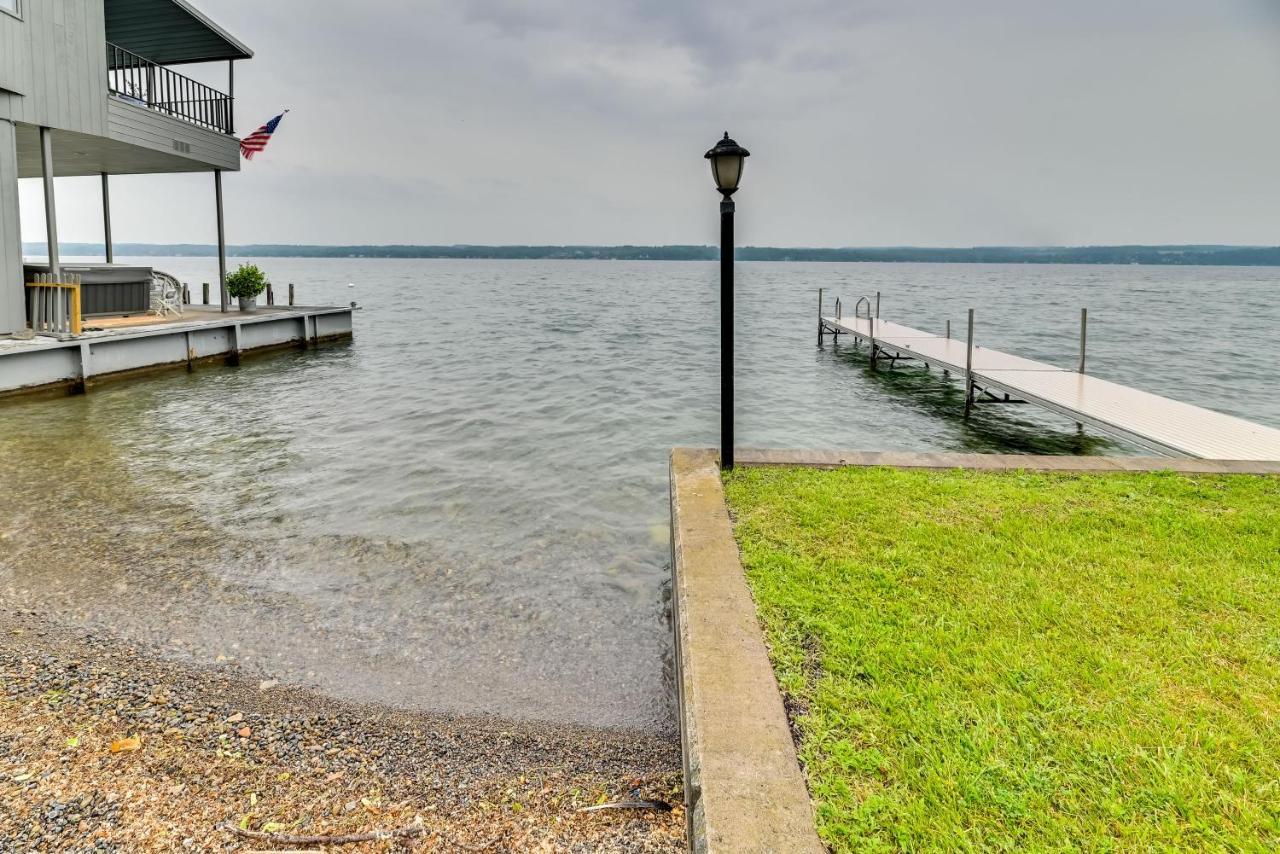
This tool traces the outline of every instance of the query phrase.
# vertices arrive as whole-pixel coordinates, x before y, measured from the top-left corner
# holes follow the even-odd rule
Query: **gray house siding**
[[[91,134],[103,135],[106,127],[106,45],[103,0],[22,0],[22,19],[0,14],[0,87],[23,96],[0,101],[0,118]]]
[[[17,173],[16,135],[14,125],[9,121],[0,119],[0,285],[0,334],[12,333],[25,327],[24,288],[22,280],[22,262]]]
[[[113,0],[21,0],[20,17],[0,12],[0,335],[25,327],[25,289],[23,284],[17,178],[42,174],[39,127],[50,127],[53,175],[156,173],[239,169],[238,140],[108,94],[106,8]],[[153,27],[156,44],[208,47],[223,58],[245,58],[253,54],[185,5],[174,0],[157,0],[142,9],[130,38],[140,38],[138,27]],[[121,3],[114,11],[123,15],[137,4]]]
[[[107,136],[114,140],[128,143],[171,155],[176,155],[205,164],[210,168],[239,170],[239,143],[235,138],[214,132],[113,97],[107,101]]]

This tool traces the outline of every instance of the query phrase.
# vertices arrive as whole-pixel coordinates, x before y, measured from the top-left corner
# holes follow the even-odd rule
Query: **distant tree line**
[[[684,245],[649,246],[541,246],[521,245],[499,246],[464,245],[315,245],[253,244],[249,245],[227,245],[228,256],[241,257],[380,258],[528,259],[597,260],[715,260],[720,256],[716,247]],[[146,244],[116,243],[113,248],[117,256],[207,257],[216,255],[216,246],[201,244]],[[104,251],[102,244],[60,243],[61,255],[102,255]],[[24,243],[24,251],[30,254],[44,254],[45,243]]]
[[[1128,245],[1124,246],[935,248],[921,247],[854,248],[801,248],[743,247],[735,252],[735,258],[742,260],[779,261],[977,263],[996,264],[1019,263],[1060,264],[1119,264],[1263,266],[1280,265],[1280,247],[1258,247],[1203,245],[1179,245],[1157,246]]]
[[[740,247],[734,257],[744,261],[988,263],[1202,265],[1233,266],[1280,266],[1280,247],[1204,245],[1126,246],[931,248],[925,247],[825,248]],[[252,244],[228,246],[228,255],[241,257],[358,258],[549,259],[564,260],[717,260],[719,255],[718,247],[691,245],[634,246],[515,245],[505,246],[461,245],[316,245]],[[166,256],[210,257],[216,255],[216,246],[204,244],[154,244],[120,243],[115,245],[116,255],[149,257]],[[102,256],[102,244],[68,243],[60,245],[62,255]],[[23,250],[29,254],[44,254],[44,243],[26,243]]]

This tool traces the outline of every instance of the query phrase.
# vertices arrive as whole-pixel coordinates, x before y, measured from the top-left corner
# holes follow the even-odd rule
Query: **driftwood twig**
[[[672,810],[672,806],[662,801],[650,800],[629,799],[599,804],[578,808],[577,812],[589,812],[614,809],[643,809],[667,812]]]
[[[418,836],[427,830],[423,824],[417,824],[402,828],[344,835],[300,835],[248,830],[229,824],[220,825],[222,830],[252,840],[274,844],[305,845],[338,845]]]

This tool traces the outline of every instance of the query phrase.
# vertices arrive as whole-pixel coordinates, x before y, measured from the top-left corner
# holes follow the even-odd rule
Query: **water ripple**
[[[360,300],[353,343],[248,360],[238,369],[210,369],[100,387],[84,398],[6,402],[1,438],[0,603],[33,607],[167,645],[173,654],[207,661],[228,660],[339,695],[444,711],[480,712],[671,732],[666,456],[671,445],[714,445],[718,428],[718,266],[692,263],[415,261],[262,259],[265,270],[310,302]],[[738,427],[741,445],[879,449],[1121,453],[1131,450],[1031,408],[984,408],[965,421],[960,389],[919,368],[874,372],[846,341],[816,348],[816,287],[836,288],[847,299],[881,290],[884,316],[926,329],[959,328],[966,309],[974,306],[982,343],[1058,364],[1074,365],[1079,306],[1090,307],[1090,369],[1103,377],[1279,425],[1280,397],[1273,395],[1279,271],[1182,268],[922,265],[744,264],[739,266]],[[207,258],[157,261],[189,282],[212,278]]]

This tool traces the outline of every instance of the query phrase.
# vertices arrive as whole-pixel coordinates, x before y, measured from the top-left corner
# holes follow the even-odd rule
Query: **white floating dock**
[[[0,396],[58,388],[81,392],[94,382],[113,377],[124,377],[177,366],[191,367],[213,361],[237,363],[241,354],[254,351],[306,346],[327,340],[351,338],[353,307],[260,307],[253,312],[221,311],[216,307],[187,305],[182,316],[163,318],[151,316],[86,319],[84,334],[63,338],[46,337],[0,339]]]
[[[966,378],[967,392],[973,402],[1010,402],[1030,402],[1103,431],[1167,454],[1215,460],[1280,461],[1280,430],[1103,380],[1093,376],[974,345],[970,362],[968,341],[952,339],[873,317],[820,316],[820,331],[850,335],[871,347],[873,357],[916,359]],[[1006,395],[1002,400],[992,392]]]

